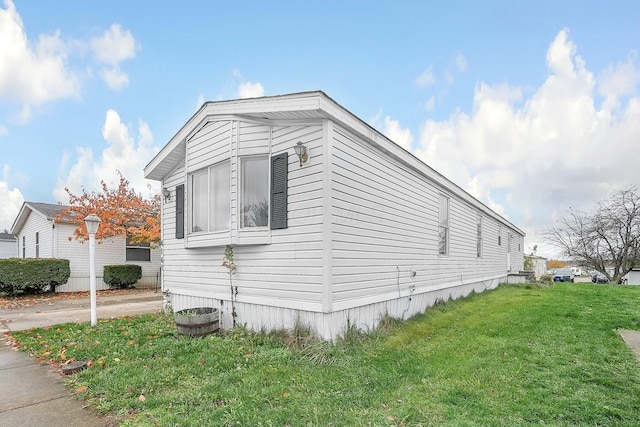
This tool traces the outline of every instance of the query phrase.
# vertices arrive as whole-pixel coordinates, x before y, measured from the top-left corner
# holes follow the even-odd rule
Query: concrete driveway
[[[90,299],[88,295],[70,298],[58,299],[45,297],[29,299],[25,301],[18,300],[14,305],[10,303],[0,306],[0,334],[9,331],[25,330],[35,327],[42,327],[71,322],[85,322],[90,321]],[[136,290],[122,292],[112,291],[108,294],[99,292],[97,298],[97,311],[98,319],[119,317],[123,316],[156,312],[162,310],[162,293],[151,290]]]

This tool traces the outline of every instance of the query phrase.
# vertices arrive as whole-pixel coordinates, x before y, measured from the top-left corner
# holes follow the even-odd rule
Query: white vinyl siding
[[[103,280],[104,265],[125,264],[133,264],[140,265],[142,269],[142,277],[135,287],[152,287],[159,286],[159,270],[161,253],[159,248],[149,250],[150,261],[126,261],[126,239],[123,235],[99,240],[96,245],[96,275],[98,289],[108,289],[109,287]],[[89,290],[89,248],[87,244],[72,238],[75,225],[64,223],[58,223],[55,230],[57,250],[56,258],[70,259],[71,276],[68,283],[57,288],[58,291],[66,292],[70,291]]]
[[[0,239],[0,259],[9,258],[14,258],[18,256],[18,241],[13,238],[9,238],[5,239]]]
[[[477,258],[478,209],[455,197],[443,194],[438,186],[382,152],[374,149],[365,141],[335,125],[332,172],[332,213],[333,217],[332,250],[332,301],[334,310],[345,309],[369,303],[376,303],[410,294],[414,295],[443,287],[452,287],[463,283],[488,282],[506,277],[505,263],[506,255],[497,250],[485,251],[482,258]],[[483,238],[491,230],[497,235],[498,221],[483,218]],[[446,227],[446,242],[447,256],[440,255],[442,226]]]
[[[42,215],[35,212],[31,212],[18,234],[19,239],[22,243],[21,252],[23,258],[49,258],[53,257],[53,234],[51,222]]]
[[[322,129],[321,123],[295,125],[269,126],[259,123],[234,121],[221,127],[229,129],[228,138],[223,142],[211,133],[211,141],[196,132],[187,145],[187,160],[192,154],[189,144],[196,140],[211,153],[227,153],[231,162],[231,232],[215,245],[209,241],[194,243],[193,236],[184,236],[192,241],[186,246],[182,239],[175,239],[175,198],[163,203],[162,225],[164,258],[163,269],[164,288],[175,294],[184,294],[185,301],[206,296],[227,302],[220,308],[226,317],[230,290],[228,271],[222,265],[225,244],[232,243],[237,270],[233,277],[233,285],[238,287],[237,304],[261,304],[266,301],[275,307],[296,307],[320,311],[322,298],[322,236],[323,222],[322,207]],[[310,160],[300,167],[296,156],[289,155],[288,194],[288,229],[267,230],[270,235],[269,244],[242,244],[243,241],[251,241],[254,231],[263,232],[265,227],[241,227],[243,172],[242,163],[247,159],[260,159],[289,150],[300,140],[304,142],[310,153]],[[189,173],[196,171],[188,165],[177,169],[161,184],[172,191],[177,185],[184,184]],[[238,322],[249,319],[248,313],[239,313]],[[175,300],[174,309],[185,308],[180,300]],[[198,158],[198,165],[202,167],[207,163]],[[208,129],[215,126],[207,125],[201,129]],[[214,159],[221,162],[223,157],[219,156]],[[268,183],[268,175],[263,182]]]
[[[25,213],[26,217],[20,229],[16,231],[20,244],[20,255],[29,258],[36,258],[36,234],[38,245],[38,255],[42,258],[51,258],[68,259],[70,264],[70,277],[68,283],[55,288],[58,292],[77,291],[84,291],[89,289],[89,248],[87,244],[75,239],[74,235],[75,225],[67,223],[55,223],[39,212],[27,208]],[[97,285],[99,289],[109,288],[102,280],[104,265],[131,263],[141,265],[142,269],[142,278],[135,286],[140,287],[154,287],[159,285],[159,277],[161,252],[159,248],[151,249],[142,249],[149,252],[150,261],[126,261],[127,248],[125,237],[115,237],[101,240],[96,244],[96,275],[98,279]]]
[[[220,309],[222,328],[231,326],[229,273],[222,265],[225,245],[232,244],[237,268],[232,284],[238,291],[235,304],[238,322],[254,329],[290,327],[297,320],[314,327],[323,338],[340,336],[346,321],[358,326],[370,327],[385,313],[400,318],[420,312],[439,299],[455,298],[494,287],[507,279],[507,245],[495,245],[501,230],[518,235],[513,251],[523,239],[519,231],[481,203],[348,113],[322,95],[313,109],[302,112],[296,110],[307,104],[279,98],[205,105],[168,144],[165,160],[155,159],[148,173],[172,191],[178,185],[185,185],[187,196],[190,174],[229,159],[231,183],[231,228],[219,241],[203,234],[175,239],[175,200],[163,203],[164,290],[170,292],[174,310],[206,304]],[[259,156],[273,157],[288,152],[287,228],[267,230],[266,238],[255,236],[256,227],[247,227],[243,214],[248,201],[243,198],[244,160]],[[446,223],[446,256],[440,255],[440,196],[447,196]],[[299,140],[308,147],[309,159],[301,166],[292,149]],[[180,146],[185,148],[184,164],[173,163]],[[273,112],[271,102],[290,110]],[[481,213],[481,242],[478,246],[478,217]],[[515,269],[521,261],[514,254],[512,264]]]

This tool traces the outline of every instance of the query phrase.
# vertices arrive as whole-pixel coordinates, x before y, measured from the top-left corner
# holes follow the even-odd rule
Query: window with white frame
[[[240,228],[257,227],[267,227],[269,224],[269,156],[252,156],[250,157],[244,157],[240,159]]]
[[[477,258],[481,258],[482,256],[482,243],[483,239],[482,234],[482,217],[478,215],[477,222]]]
[[[192,233],[203,232],[209,232],[227,230],[230,228],[230,162],[227,160],[198,171],[190,175],[191,185],[191,221],[190,228]]]
[[[288,155],[286,151],[271,154],[271,128],[262,124],[232,122],[230,129],[236,129],[227,136],[222,136],[214,142],[221,148],[230,143],[230,151],[216,150],[215,157],[218,162],[200,169],[188,169],[185,185],[176,185],[176,239],[185,238],[185,247],[193,248],[230,244],[257,244],[268,243],[271,238],[271,230],[287,229],[288,225]],[[200,160],[200,152],[193,151],[191,158]]]
[[[449,252],[449,204],[450,200],[446,195],[440,194],[439,199],[439,239],[438,237],[439,245],[439,255],[447,255]]]
[[[39,258],[40,250],[39,252],[40,247],[39,238],[39,232],[36,232],[35,235],[35,257],[38,258]]]
[[[26,258],[26,236],[23,236],[22,241],[22,257],[23,259]]]

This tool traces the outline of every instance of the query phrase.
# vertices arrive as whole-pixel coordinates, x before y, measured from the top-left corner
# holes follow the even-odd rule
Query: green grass
[[[385,330],[362,336],[352,330],[336,345],[312,339],[303,333],[292,336],[284,334],[252,334],[239,328],[224,336],[190,339],[177,336],[170,317],[153,315],[102,321],[93,329],[87,324],[70,324],[53,328],[11,333],[23,349],[45,360],[92,359],[94,366],[69,378],[69,386],[101,412],[114,415],[125,425],[349,426],[353,425],[392,426],[450,425],[457,426],[551,425],[556,426],[636,426],[640,424],[640,365],[615,331],[619,328],[640,330],[640,287],[629,287],[583,284],[558,284],[548,288],[508,286],[437,306],[407,322],[389,322]]]

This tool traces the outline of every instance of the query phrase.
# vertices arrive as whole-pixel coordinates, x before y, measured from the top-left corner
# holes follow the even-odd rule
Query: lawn
[[[416,426],[439,425],[462,426],[546,425],[561,426],[636,426],[640,424],[640,364],[615,331],[620,328],[640,330],[640,287],[582,284],[556,284],[550,287],[508,286],[435,307],[406,322],[386,321],[383,328],[364,337],[350,330],[336,345],[314,340],[303,334],[294,337],[283,334],[252,334],[240,328],[225,335],[194,339],[178,337],[170,316],[152,315],[101,321],[95,329],[86,324],[66,324],[58,327],[11,333],[20,348],[57,365],[74,359],[92,361],[92,367],[69,378],[68,385],[99,411],[116,417],[125,426],[169,425],[312,426]]]

